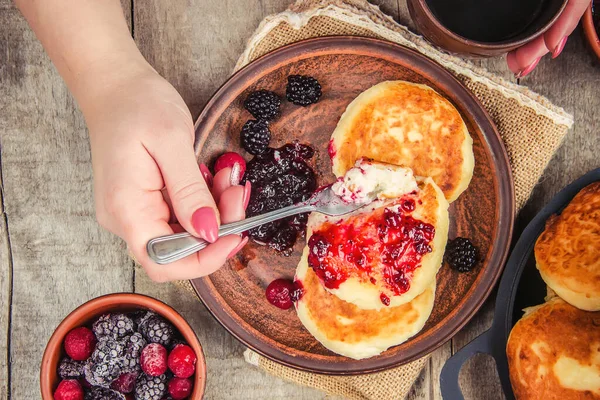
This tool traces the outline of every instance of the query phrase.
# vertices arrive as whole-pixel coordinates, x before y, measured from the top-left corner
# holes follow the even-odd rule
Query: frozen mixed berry
[[[140,333],[137,332],[124,339],[124,354],[122,360],[123,372],[138,372],[140,369],[140,356],[143,349],[147,343]]]
[[[61,379],[79,379],[83,377],[83,370],[84,362],[72,360],[71,358],[65,357],[60,362],[58,368],[58,374]]]
[[[214,172],[215,174],[221,170],[229,167],[233,169],[237,163],[238,164],[239,172],[239,176],[241,180],[246,170],[246,163],[244,159],[237,153],[233,152],[226,152],[219,157],[216,161],[214,167]]]
[[[294,290],[293,282],[286,279],[276,279],[269,284],[266,290],[266,297],[269,302],[273,305],[279,308],[286,310],[292,307],[293,303],[291,298],[291,294]]]
[[[96,387],[91,390],[92,391],[87,392],[85,396],[85,400],[126,400],[125,395],[114,390],[106,388]]]
[[[197,359],[196,354],[190,346],[182,344],[174,347],[168,357],[168,366],[175,376],[181,378],[187,378],[193,375],[195,371],[195,366]]]
[[[468,238],[458,237],[449,242],[446,248],[445,256],[444,257],[450,266],[452,268],[461,272],[468,272],[474,268],[478,261],[478,252],[476,248]]]
[[[135,372],[128,372],[130,373],[125,373],[120,376],[110,385],[110,388],[124,394],[130,393],[134,391],[136,381],[139,374]]]
[[[289,75],[286,90],[286,96],[289,101],[297,105],[306,106],[317,102],[322,95],[321,86],[315,78],[309,76],[297,75]]]
[[[271,138],[271,134],[268,125],[265,121],[258,120],[249,120],[244,125],[241,132],[241,146],[249,153],[255,155],[263,153],[268,148]]]
[[[139,326],[139,331],[148,343],[158,343],[164,346],[168,347],[173,339],[174,335],[174,327],[163,318],[153,313],[150,316],[142,321]]]
[[[84,400],[84,392],[80,384],[77,380],[68,379],[60,382],[54,394],[54,400]]]
[[[168,391],[171,397],[175,400],[180,400],[185,399],[191,394],[193,386],[192,381],[189,379],[183,378],[179,378],[175,377],[169,381],[168,386]]]
[[[270,121],[276,118],[279,114],[281,101],[278,95],[271,91],[263,90],[257,90],[259,91],[252,92],[246,99],[244,103],[244,108],[249,111],[252,116],[258,120]]]
[[[134,321],[125,314],[104,314],[94,323],[92,328],[96,336],[100,340],[108,337],[115,339],[123,338],[134,333]]]
[[[135,390],[135,400],[161,400],[167,394],[167,377],[165,374],[154,377],[143,374],[141,374],[136,381]]]
[[[164,374],[167,370],[167,351],[165,347],[157,343],[151,343],[142,350],[140,361],[141,367],[143,372],[150,376],[158,376]]]
[[[83,361],[90,357],[94,350],[96,343],[96,338],[91,330],[85,327],[80,327],[72,330],[66,335],[64,343],[65,352],[74,360],[79,361]]]

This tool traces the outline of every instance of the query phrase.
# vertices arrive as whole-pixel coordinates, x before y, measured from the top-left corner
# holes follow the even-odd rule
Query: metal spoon
[[[218,237],[234,234],[238,234],[261,225],[287,217],[302,213],[315,211],[330,216],[340,216],[354,211],[368,204],[376,198],[375,194],[368,196],[366,202],[356,203],[349,203],[344,201],[332,191],[330,185],[314,193],[308,200],[280,209],[233,223],[221,225],[218,233]],[[195,237],[185,232],[155,238],[150,240],[147,245],[147,251],[151,259],[158,264],[164,265],[181,259],[199,251],[209,245],[207,241]]]

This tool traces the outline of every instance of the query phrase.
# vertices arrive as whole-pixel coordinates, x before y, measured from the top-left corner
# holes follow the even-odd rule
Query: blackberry
[[[244,103],[244,107],[252,116],[258,120],[271,121],[279,115],[281,101],[278,95],[273,92],[265,90],[260,90],[251,93],[246,99]]]
[[[123,394],[111,389],[103,388],[99,387],[95,387],[90,391],[86,393],[84,399],[87,400],[126,400],[126,398]]]
[[[249,153],[255,155],[261,154],[267,150],[271,138],[271,134],[267,122],[259,120],[248,120],[244,125],[241,132],[241,146]]]
[[[123,314],[105,314],[100,317],[93,325],[92,329],[98,340],[101,340],[108,337],[114,339],[119,339],[131,334],[134,332],[134,323],[131,318]]]
[[[73,360],[68,357],[64,357],[61,361],[58,367],[58,374],[61,379],[78,379],[82,378],[84,374],[83,372],[84,362],[78,361]]]
[[[154,377],[149,376],[145,374],[141,374],[136,381],[135,390],[135,400],[161,400],[167,393],[167,376],[164,374]]]
[[[108,388],[112,382],[118,378],[121,374],[122,370],[119,360],[113,360],[106,362],[95,363],[91,358],[86,363],[83,368],[85,379],[90,385]]]
[[[468,272],[478,263],[478,255],[477,248],[472,244],[470,240],[462,237],[457,237],[449,242],[446,248],[445,256],[444,257],[450,266],[452,268],[461,272]]]
[[[322,95],[321,86],[315,78],[309,76],[295,75],[288,76],[288,81],[286,89],[286,94],[287,100],[297,105],[305,107],[318,101]]]
[[[123,372],[136,372],[140,370],[140,356],[143,349],[147,343],[141,334],[137,332],[125,339],[125,347],[123,356],[122,360]]]
[[[139,331],[148,343],[158,343],[168,348],[175,335],[173,327],[161,317],[155,314],[143,320],[139,327]]]

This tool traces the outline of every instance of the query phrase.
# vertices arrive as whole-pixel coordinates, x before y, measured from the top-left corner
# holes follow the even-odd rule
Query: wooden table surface
[[[54,329],[69,312],[85,301],[103,294],[122,291],[148,294],[167,302],[183,314],[195,329],[204,347],[208,365],[207,399],[325,399],[324,393],[274,378],[245,363],[242,355],[244,348],[211,317],[200,301],[172,284],[155,284],[128,258],[124,243],[97,225],[92,202],[92,173],[87,132],[81,113],[42,48],[11,0],[0,1],[0,196],[0,399],[39,399],[39,366],[46,343]],[[285,9],[291,0],[123,0],[124,9],[135,39],[147,60],[179,90],[196,117],[211,95],[229,75],[247,39],[265,16]],[[520,82],[545,96],[574,115],[575,125],[550,163],[532,197],[518,217],[516,235],[546,202],[566,184],[593,168],[600,167],[600,136],[594,123],[600,111],[600,67],[586,47],[579,28],[570,38],[563,53],[558,59],[544,58],[534,72]],[[409,399],[439,399],[439,372],[446,358],[490,326],[493,298],[456,337],[436,351],[411,392]],[[501,399],[502,395],[493,362],[485,356],[476,356],[462,370],[461,383],[466,399]],[[412,27],[404,0],[381,0],[375,2],[401,23]],[[477,61],[488,69],[514,80],[501,58]]]

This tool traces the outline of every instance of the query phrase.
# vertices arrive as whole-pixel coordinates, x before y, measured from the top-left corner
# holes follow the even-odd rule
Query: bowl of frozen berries
[[[201,346],[192,328],[173,308],[155,299],[137,294],[118,293],[99,297],[84,304],[69,314],[56,329],[49,341],[42,359],[40,381],[43,400],[155,400],[202,399],[206,381],[206,365]]]

